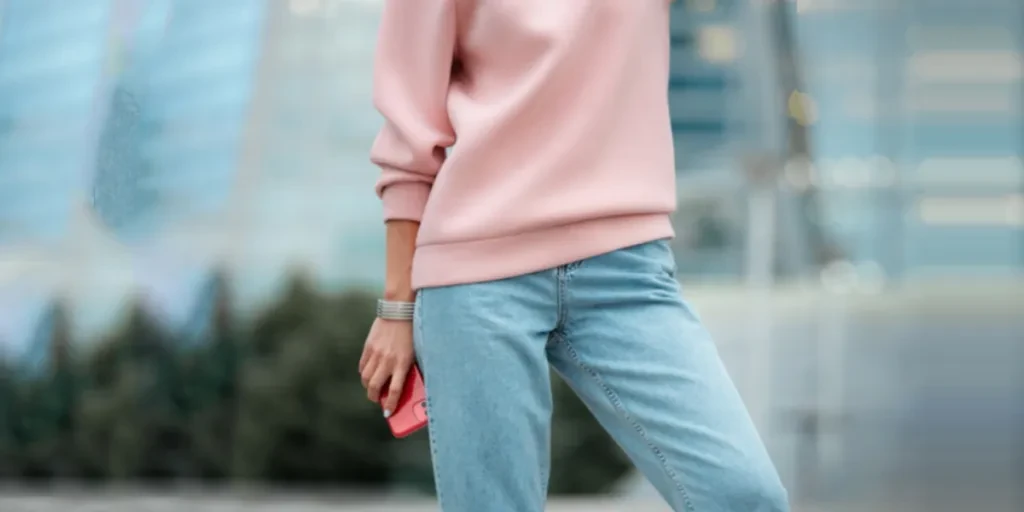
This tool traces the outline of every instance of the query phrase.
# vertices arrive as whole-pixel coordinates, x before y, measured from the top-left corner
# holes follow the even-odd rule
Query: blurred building
[[[70,4],[54,0],[6,0],[0,4],[0,245],[31,243],[53,243],[66,236],[74,196],[83,189],[83,171],[93,146],[92,136],[93,108],[107,58],[106,39],[110,10],[109,2],[77,2]]]
[[[123,240],[130,243],[155,237],[186,224],[190,229],[223,215],[235,184],[260,51],[259,43],[263,29],[263,3],[233,0],[210,2],[191,0],[136,0],[136,27],[128,42],[123,70],[112,85],[109,112],[100,131],[99,154],[93,187],[96,208],[102,221]]]
[[[261,42],[262,55],[246,142],[234,213],[239,243],[230,258],[247,276],[279,275],[282,268],[300,267],[332,286],[355,282],[372,283],[380,277],[383,246],[379,204],[372,190],[378,173],[366,156],[381,121],[372,104],[372,56],[381,3],[331,0],[295,0],[269,3],[268,23]],[[270,285],[252,282],[254,288]]]
[[[207,2],[190,0],[110,0],[67,7],[60,1],[6,0],[0,3],[0,190],[0,245],[4,246],[0,287],[14,289],[14,279],[30,288],[46,289],[71,299],[76,327],[92,336],[106,328],[118,317],[126,300],[137,295],[172,329],[188,329],[196,316],[191,305],[206,303],[203,283],[222,256],[230,227],[225,220],[238,179],[264,28],[265,3],[244,1]],[[13,340],[14,345],[28,349],[26,340]]]
[[[892,277],[969,273],[996,274],[1019,273],[1024,266],[1024,167],[1022,163],[1024,108],[1021,77],[1024,46],[1024,15],[1020,2],[993,0],[972,4],[910,0],[895,2],[806,1],[794,3],[808,94],[813,100],[811,116],[817,185],[825,191],[823,221],[853,260],[874,263]]]
[[[69,7],[52,0],[3,0],[0,10],[0,244],[60,241],[64,245],[44,253],[69,275],[66,285],[109,297],[161,285],[144,261],[156,254],[167,273],[194,272],[196,281],[220,262],[235,272],[240,296],[257,303],[277,290],[283,269],[300,268],[330,286],[379,281],[383,248],[378,202],[371,192],[377,173],[366,157],[380,121],[371,104],[372,55],[381,2],[335,0],[108,0]],[[817,277],[813,230],[818,230],[863,272],[881,280],[937,272],[1016,273],[1024,266],[1024,172],[1021,165],[1021,6],[1008,0],[985,0],[983,8],[919,2],[679,0],[673,4],[670,102],[676,141],[680,202],[676,247],[683,275],[735,281],[750,271],[750,254],[759,245],[748,172],[753,161],[781,171],[776,225],[773,269],[794,278]],[[795,125],[806,131],[811,173],[791,172],[789,140]],[[807,189],[815,191],[815,202],[800,202]],[[112,34],[125,43],[111,46]]]
[[[741,110],[732,106],[743,86],[739,65],[743,50],[740,21],[743,9],[732,0],[690,0],[673,6],[671,22],[672,36],[671,72],[669,90],[673,130],[676,136],[676,150],[678,167],[684,171],[721,163],[736,147],[735,141],[745,127]]]
[[[288,269],[299,269],[330,285],[374,281],[380,270],[383,240],[378,219],[379,205],[371,190],[376,174],[366,155],[380,121],[370,102],[372,53],[379,6],[368,2],[321,1],[255,2],[245,0],[229,2],[172,1],[163,35],[138,65],[137,86],[128,81],[123,88],[143,102],[136,124],[142,134],[115,154],[123,158],[138,152],[135,164],[111,166],[122,183],[132,182],[132,192],[111,202],[122,213],[109,216],[130,220],[130,225],[109,224],[141,254],[176,253],[193,266],[223,264],[232,270],[242,297],[257,304],[275,292]],[[96,187],[110,192],[113,179]]]
[[[949,2],[817,0],[758,3],[721,0],[676,1],[673,18],[673,77],[670,88],[680,176],[679,252],[681,271],[696,276],[738,276],[749,270],[743,260],[751,251],[751,190],[746,178],[753,160],[780,169],[781,188],[778,194],[775,270],[794,278],[816,270],[814,243],[828,242],[839,258],[851,261],[872,279],[899,280],[925,275],[1013,275],[1024,269],[1024,167],[1021,160],[1024,116],[1021,80],[1024,22],[1019,1],[991,0],[969,6]],[[800,155],[786,147],[795,127],[806,132],[810,171],[801,172]],[[800,198],[810,189],[817,200],[809,203]]]

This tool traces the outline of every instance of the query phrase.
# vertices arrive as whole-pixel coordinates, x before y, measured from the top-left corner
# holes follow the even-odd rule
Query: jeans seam
[[[550,447],[551,439],[550,429],[549,428],[547,441],[548,443],[548,455],[546,461],[542,461],[541,472],[541,477],[542,495],[546,502],[550,485],[550,477],[552,461],[551,458],[551,451]],[[556,332],[550,332],[546,344],[546,348],[552,346],[557,343],[559,336]]]
[[[676,473],[669,465],[664,453],[650,438],[643,427],[639,423],[625,408],[618,396],[607,384],[594,369],[581,360],[578,353],[566,337],[557,335],[557,340],[562,342],[571,358],[582,371],[590,376],[595,383],[600,387],[620,418],[632,427],[634,431],[638,434],[659,461],[665,475],[675,486],[689,511],[694,512],[695,510],[689,495]]]
[[[557,268],[555,273],[556,277],[556,297],[557,317],[555,327],[555,331],[562,329],[566,321],[567,313],[567,273],[565,265]],[[549,336],[549,343],[553,338]]]
[[[439,459],[437,445],[434,435],[437,431],[435,427],[433,410],[429,390],[429,380],[424,370],[423,374],[426,391],[426,401],[428,432],[428,439],[432,456],[431,458],[437,496],[438,502],[442,509],[444,508],[444,501],[440,485],[437,485],[440,481]],[[413,311],[417,321],[414,323],[415,327],[416,333],[422,343],[426,341],[423,339],[422,312],[424,300],[424,294],[421,289],[416,295],[417,303]],[[422,366],[422,355],[420,355],[420,363]]]

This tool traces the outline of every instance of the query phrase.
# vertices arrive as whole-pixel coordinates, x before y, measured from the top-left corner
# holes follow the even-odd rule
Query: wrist
[[[386,286],[383,295],[383,299],[387,301],[400,302],[415,302],[416,292],[409,286]]]

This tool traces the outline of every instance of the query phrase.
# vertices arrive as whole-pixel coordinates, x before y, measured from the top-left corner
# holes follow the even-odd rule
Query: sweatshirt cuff
[[[396,220],[406,220],[420,222],[424,211],[431,188],[429,183],[415,181],[411,182],[401,182],[390,184],[383,189],[381,196],[385,221]]]

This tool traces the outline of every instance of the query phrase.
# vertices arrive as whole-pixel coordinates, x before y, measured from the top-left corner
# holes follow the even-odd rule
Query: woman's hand
[[[409,321],[400,321],[376,319],[367,338],[359,365],[362,383],[366,389],[369,400],[379,403],[386,384],[388,394],[386,402],[382,404],[385,417],[389,417],[398,404],[408,372],[415,360],[413,341],[413,323]]]

